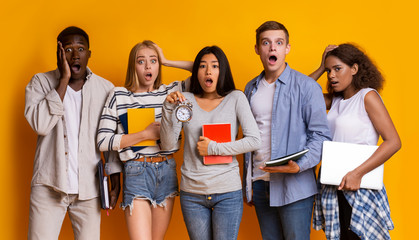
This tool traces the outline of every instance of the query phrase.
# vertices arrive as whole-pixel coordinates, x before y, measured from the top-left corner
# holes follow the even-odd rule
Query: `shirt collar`
[[[276,81],[277,81],[281,82],[285,84],[289,83],[291,69],[287,63],[284,64],[286,64],[286,68],[284,70],[277,79]],[[262,71],[260,75],[258,76],[256,80],[255,85],[258,86],[260,82],[263,78],[265,74],[265,71]]]

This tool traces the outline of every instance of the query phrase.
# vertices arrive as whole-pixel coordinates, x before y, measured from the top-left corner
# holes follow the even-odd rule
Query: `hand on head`
[[[59,40],[57,43],[57,66],[59,70],[61,79],[65,79],[68,81],[71,77],[71,72],[69,64],[67,61],[64,48],[63,47],[61,42]]]
[[[155,43],[151,44],[155,47],[160,58],[161,63],[162,65],[166,65],[167,60],[164,55],[163,52],[163,50]]]
[[[325,49],[323,53],[322,58],[321,65],[323,68],[324,69],[325,60],[327,53],[333,50],[338,47],[338,45],[334,45],[330,44],[332,45],[328,45]]]

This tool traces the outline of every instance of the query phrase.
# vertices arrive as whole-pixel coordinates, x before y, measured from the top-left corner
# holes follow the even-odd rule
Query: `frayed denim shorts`
[[[176,169],[176,163],[173,158],[162,162],[154,163],[149,162],[129,161],[125,162],[123,176],[124,180],[123,187],[123,200],[121,204],[122,210],[129,206],[132,212],[133,202],[134,199],[139,199],[148,200],[153,207],[159,206],[164,207],[166,204],[165,200],[168,198],[177,196],[179,194],[178,189],[178,183]]]

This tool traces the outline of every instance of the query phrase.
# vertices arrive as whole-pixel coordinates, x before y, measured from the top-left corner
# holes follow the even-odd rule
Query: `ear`
[[[358,71],[358,67],[359,67],[357,63],[353,64],[353,66],[351,68],[351,72],[352,76],[356,74]]]
[[[259,53],[258,44],[256,44],[255,47],[255,51],[257,55],[261,55]]]
[[[287,44],[286,49],[286,56],[290,51],[291,45],[289,44]]]
[[[91,57],[91,50],[88,50],[88,57],[87,55],[88,59]]]

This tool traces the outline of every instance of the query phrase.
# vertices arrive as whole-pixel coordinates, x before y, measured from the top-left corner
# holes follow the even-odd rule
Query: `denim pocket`
[[[145,167],[143,162],[130,161],[124,164],[124,172],[126,176],[136,176],[140,175],[145,171]]]
[[[171,168],[176,169],[176,162],[174,158],[170,159],[168,159],[167,162]]]

